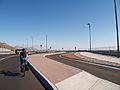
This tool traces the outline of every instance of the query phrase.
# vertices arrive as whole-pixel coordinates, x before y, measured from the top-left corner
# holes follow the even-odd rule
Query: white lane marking
[[[12,58],[10,57],[15,57],[17,55],[12,55],[14,56],[8,56],[4,58],[1,58],[0,61],[4,60],[5,59]]]

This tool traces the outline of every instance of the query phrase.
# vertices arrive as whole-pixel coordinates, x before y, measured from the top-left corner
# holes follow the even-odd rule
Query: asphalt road
[[[49,55],[51,56],[46,56],[49,58],[53,60],[55,60],[62,63],[75,67],[86,71],[96,76],[106,80],[110,81],[119,85],[120,85],[120,70],[115,69],[101,66],[96,65],[92,64],[89,64],[82,61],[81,62],[77,62],[73,59],[61,58],[60,55]]]
[[[20,57],[16,56],[14,57],[0,61],[0,90],[45,90],[38,80],[37,80],[30,70],[26,72],[26,73],[25,77],[22,77],[22,73],[20,73],[20,67],[19,69],[20,65],[19,62],[19,58]]]
[[[0,59],[8,56],[12,56],[13,55],[7,54],[0,54]]]

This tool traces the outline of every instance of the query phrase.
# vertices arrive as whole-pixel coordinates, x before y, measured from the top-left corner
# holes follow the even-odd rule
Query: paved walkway
[[[100,60],[112,62],[120,64],[120,58],[109,56],[98,54],[87,52],[80,52],[81,55],[92,58]],[[80,56],[78,54],[75,55]]]
[[[77,68],[71,67],[73,66],[66,65],[62,63],[49,59],[43,56],[45,55],[41,54],[39,54],[37,55],[31,55],[29,59],[30,63],[33,63],[31,64],[35,66],[34,67],[38,70],[49,80],[60,90],[120,90],[120,86],[111,82],[101,79],[84,71]]]
[[[80,72],[81,70],[70,66],[68,65],[63,64],[56,61],[50,60],[52,59],[45,58],[43,54],[39,55],[38,53],[38,55],[34,55],[30,56],[29,60],[32,64],[34,66],[41,72],[53,83],[54,83],[54,84],[59,82],[63,80],[76,74]]]

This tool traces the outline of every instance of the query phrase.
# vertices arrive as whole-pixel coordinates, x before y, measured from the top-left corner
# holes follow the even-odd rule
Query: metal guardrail
[[[100,47],[92,48],[91,51],[92,52],[94,53],[106,55],[113,56],[117,57],[118,55],[117,50],[117,46],[111,46],[107,47]],[[82,51],[90,51],[87,49],[83,49],[85,50],[79,50]]]
[[[95,47],[90,49],[94,50],[103,50],[101,51],[106,50],[110,50],[114,51],[112,50],[116,51],[117,50],[117,46],[109,46],[107,47]],[[90,48],[82,48],[78,50],[84,50],[88,51],[89,49]]]
[[[105,50],[109,50],[110,52],[110,50],[114,51],[112,50],[116,51],[117,50],[117,46],[110,46],[108,47],[100,47],[92,48],[92,50],[103,50],[101,51]]]

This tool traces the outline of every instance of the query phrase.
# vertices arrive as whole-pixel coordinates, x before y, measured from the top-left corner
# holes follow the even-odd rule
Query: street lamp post
[[[91,53],[91,27],[90,23],[86,24],[89,26],[89,42],[90,46],[89,49]]]
[[[119,58],[120,57],[119,54],[119,38],[118,25],[117,12],[116,4],[116,0],[114,0],[114,4],[115,12],[116,26],[117,39],[117,57]]]

